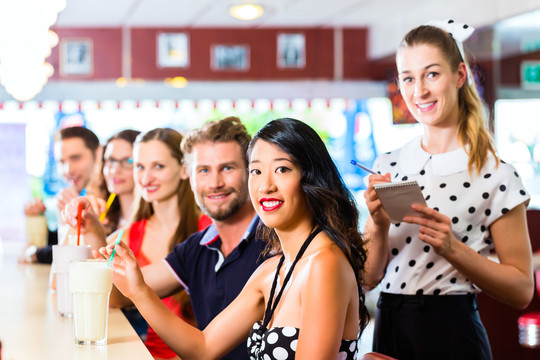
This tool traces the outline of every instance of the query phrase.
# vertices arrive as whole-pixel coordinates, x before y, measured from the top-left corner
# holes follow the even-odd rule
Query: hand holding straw
[[[79,202],[78,206],[77,219],[77,246],[81,245],[80,244],[81,225],[82,215],[82,206],[83,206],[82,202]]]
[[[108,261],[110,265],[111,264],[112,264],[113,259],[116,253],[116,246],[120,243],[122,235],[123,235],[123,230],[120,230],[116,240],[115,245],[113,248],[113,252],[112,252],[110,257]]]
[[[112,204],[116,196],[116,194],[115,193],[111,193],[109,196],[108,200],[107,200],[104,212],[100,215],[99,220],[101,223],[104,220],[110,207]]]

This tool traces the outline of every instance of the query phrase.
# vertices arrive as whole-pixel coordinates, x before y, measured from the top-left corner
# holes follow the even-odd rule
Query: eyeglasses
[[[122,168],[127,169],[132,169],[133,167],[133,161],[131,158],[115,159],[111,157],[109,158],[104,160],[104,165],[108,167],[112,167],[116,165],[118,165]]]

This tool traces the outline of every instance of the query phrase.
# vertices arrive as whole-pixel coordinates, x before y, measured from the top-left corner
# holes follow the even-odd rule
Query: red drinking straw
[[[81,223],[82,211],[82,203],[81,201],[78,205],[77,222],[77,246],[81,245],[80,244]]]

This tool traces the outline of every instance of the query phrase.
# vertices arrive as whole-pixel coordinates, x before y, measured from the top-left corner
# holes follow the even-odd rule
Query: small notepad
[[[410,207],[413,204],[427,205],[421,190],[416,180],[409,181],[388,183],[383,183],[374,185],[374,189],[382,203],[383,207],[390,217],[392,223],[396,224],[402,222],[403,217],[409,215],[416,216],[421,215]]]

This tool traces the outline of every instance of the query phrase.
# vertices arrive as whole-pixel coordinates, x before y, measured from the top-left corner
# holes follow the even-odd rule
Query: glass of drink
[[[34,215],[36,216],[27,215],[25,218],[25,224],[27,240],[28,244],[31,244],[40,247],[47,245],[48,230],[46,217],[43,215]]]
[[[70,262],[69,271],[70,275],[69,280],[71,290],[73,294],[75,343],[81,345],[105,345],[107,342],[107,330],[109,303],[109,297],[112,286],[112,264],[104,260],[84,260]]]
[[[69,233],[67,236],[66,246],[67,245],[77,245],[77,234],[73,234]],[[84,236],[82,235],[80,235],[79,240],[79,245],[85,244],[84,243]]]
[[[90,246],[58,245],[53,245],[52,249],[53,253],[53,269],[56,279],[57,314],[61,317],[71,318],[73,313],[73,307],[72,294],[69,287],[69,267],[70,261],[88,259],[91,257],[91,251]]]

